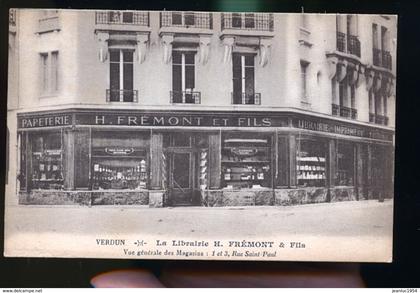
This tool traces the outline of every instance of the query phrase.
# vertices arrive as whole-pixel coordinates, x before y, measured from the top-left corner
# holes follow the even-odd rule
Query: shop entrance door
[[[172,205],[177,206],[184,206],[195,205],[197,204],[196,200],[195,181],[195,157],[194,152],[185,150],[176,150],[170,154],[169,175],[169,182],[170,196]]]

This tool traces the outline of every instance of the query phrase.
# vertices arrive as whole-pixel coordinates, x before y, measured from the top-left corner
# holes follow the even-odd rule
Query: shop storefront
[[[169,206],[229,206],[252,205],[284,205],[348,200],[381,199],[392,196],[392,186],[384,186],[383,182],[392,182],[393,168],[390,161],[381,158],[393,156],[393,132],[386,129],[289,112],[251,113],[211,112],[164,112],[98,110],[92,111],[73,109],[59,112],[23,113],[18,115],[18,144],[20,155],[18,165],[19,202],[23,204],[148,205],[152,207]]]

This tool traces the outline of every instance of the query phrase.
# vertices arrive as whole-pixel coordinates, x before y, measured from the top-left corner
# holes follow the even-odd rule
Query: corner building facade
[[[7,192],[17,196],[8,198],[17,204],[147,205],[153,207],[197,205],[206,206],[280,205],[388,198],[393,196],[394,123],[395,119],[396,17],[384,15],[333,15],[240,13],[38,10],[10,10],[9,46],[8,132],[10,152],[8,164]]]

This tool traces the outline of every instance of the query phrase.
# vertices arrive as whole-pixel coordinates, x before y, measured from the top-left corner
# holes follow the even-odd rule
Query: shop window
[[[297,182],[298,186],[307,187],[322,187],[326,186],[326,143],[314,140],[304,140],[300,140],[298,145],[297,152],[296,164],[297,168]]]
[[[200,104],[200,92],[195,91],[195,59],[196,51],[181,51],[175,50],[172,52],[173,68],[173,76],[171,98],[171,103],[185,103]]]
[[[255,54],[243,53],[233,53],[232,59],[233,65],[233,99],[232,104],[260,104],[260,94],[255,93]]]
[[[63,189],[63,167],[62,162],[63,158],[62,147],[62,137],[61,133],[37,133],[30,136],[31,138],[32,160],[32,171],[31,184],[33,189]]]
[[[133,50],[123,49],[110,49],[110,88],[107,94],[107,100],[113,102],[135,102],[137,99],[137,92],[133,88]]]
[[[272,183],[271,172],[272,168],[271,157],[271,136],[267,135],[247,134],[225,134],[222,139],[222,187],[234,189],[248,188],[271,187]]]
[[[337,150],[337,170],[335,186],[354,186],[354,147],[352,144],[340,143],[339,142]]]
[[[55,51],[47,53],[40,53],[40,60],[41,66],[40,70],[41,82],[41,95],[49,95],[53,94],[57,92],[59,88],[58,83],[58,73],[59,75],[58,66],[58,51]]]
[[[122,189],[137,190],[147,188],[149,176],[148,167],[148,154],[147,152],[149,141],[148,135],[142,135],[129,133],[125,134],[110,132],[98,132],[93,134],[92,141],[92,168],[91,175],[92,189],[97,190],[118,190]]]

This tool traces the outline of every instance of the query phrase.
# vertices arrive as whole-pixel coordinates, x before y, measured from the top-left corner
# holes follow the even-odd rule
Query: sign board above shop
[[[252,128],[289,127],[319,132],[337,134],[348,136],[384,140],[389,141],[393,140],[393,131],[370,126],[358,125],[350,122],[339,121],[329,118],[321,118],[299,113],[285,112],[276,113],[272,112],[251,113],[247,112],[181,112],[172,111],[164,112],[151,112],[141,111],[131,112],[123,111],[119,112],[115,111],[96,111],[86,112],[86,110],[76,110],[63,113],[27,113],[18,115],[18,126],[20,130],[37,128],[75,126],[122,126],[163,127],[167,128],[176,127],[216,127],[218,128],[229,127],[241,128],[242,127]]]

